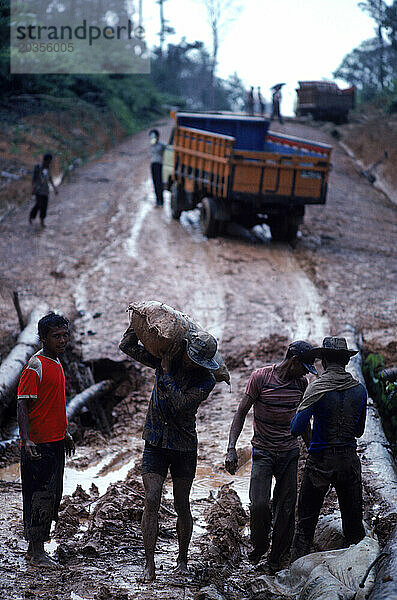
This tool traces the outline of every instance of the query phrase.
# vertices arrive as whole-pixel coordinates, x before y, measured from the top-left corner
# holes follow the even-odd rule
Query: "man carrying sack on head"
[[[298,523],[292,549],[291,562],[310,552],[315,530],[323,502],[330,485],[334,486],[338,498],[342,519],[343,532],[348,545],[358,543],[365,535],[362,519],[362,497],[361,464],[356,452],[356,439],[363,434],[365,426],[367,395],[365,387],[346,372],[346,365],[357,351],[348,349],[345,338],[325,337],[322,347],[314,348],[309,354],[311,359],[320,358],[325,372],[315,381],[308,386],[291,425],[292,436],[304,435],[312,417],[314,418],[312,435],[298,502]]]
[[[176,573],[187,574],[188,549],[192,533],[193,522],[190,510],[189,495],[196,471],[197,453],[196,413],[201,403],[208,397],[215,385],[216,381],[211,371],[217,370],[219,366],[214,357],[217,351],[217,341],[206,331],[189,331],[183,340],[175,343],[176,347],[161,359],[154,357],[140,342],[131,324],[124,334],[119,346],[123,352],[142,364],[155,369],[156,378],[148,408],[143,435],[145,445],[142,461],[142,475],[145,492],[145,505],[141,524],[146,558],[146,562],[140,582],[149,583],[155,579],[155,568],[154,555],[158,532],[158,514],[164,482],[169,469],[173,483],[174,506],[178,516],[176,525],[179,550]]]

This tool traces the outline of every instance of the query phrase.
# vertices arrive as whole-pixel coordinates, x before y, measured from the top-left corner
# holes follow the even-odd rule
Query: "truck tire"
[[[290,216],[287,223],[287,241],[289,242],[293,242],[296,240],[297,234],[299,227],[300,220],[295,217],[296,216]]]
[[[299,226],[299,220],[294,216],[281,216],[280,218],[271,221],[269,225],[273,241],[278,242],[294,242],[296,238]]]
[[[215,199],[210,197],[206,197],[202,199],[200,214],[200,222],[202,233],[208,238],[213,238],[217,236],[219,232],[219,222],[216,218],[217,210],[217,203]]]
[[[174,181],[171,187],[171,203],[170,201],[171,209],[171,214],[173,219],[179,220],[182,212],[181,205],[182,196],[183,192],[183,188],[178,184]]]
[[[272,219],[269,223],[269,225],[273,241],[278,242],[283,242],[288,241],[288,222],[286,216],[281,216],[276,219]]]

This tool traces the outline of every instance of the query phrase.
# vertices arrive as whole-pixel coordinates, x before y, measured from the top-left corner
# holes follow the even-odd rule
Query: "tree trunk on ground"
[[[15,346],[0,366],[0,424],[1,424],[5,413],[8,408],[15,399],[15,393],[23,366],[29,359],[39,348],[39,339],[37,333],[37,322],[48,311],[48,307],[44,305],[40,305],[31,313],[28,324],[19,336]]]
[[[358,449],[366,460],[362,461],[362,474],[364,482],[371,488],[376,490],[384,505],[384,516],[396,515],[397,479],[395,464],[387,448],[388,443],[382,428],[379,414],[371,398],[368,398],[367,420],[364,434],[358,441]],[[370,595],[370,600],[397,600],[396,586],[397,574],[397,529],[395,529],[389,540],[386,550],[389,554],[382,564],[377,574],[374,588]],[[350,360],[347,370],[358,380],[365,385],[361,367],[362,362],[361,351]],[[360,350],[361,342],[352,326],[346,325],[344,331],[338,335],[345,337],[349,348]]]
[[[101,401],[102,398],[112,392],[115,388],[117,384],[111,380],[105,380],[91,386],[70,400],[66,409],[68,421],[73,420],[74,417],[79,414],[84,407],[87,407],[91,414],[98,428],[104,433],[110,433],[111,429],[104,407]]]

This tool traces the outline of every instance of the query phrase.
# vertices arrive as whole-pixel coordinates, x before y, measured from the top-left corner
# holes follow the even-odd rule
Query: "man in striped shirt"
[[[297,492],[297,469],[299,453],[299,446],[296,439],[291,435],[290,425],[307,385],[307,379],[303,376],[309,372],[317,373],[312,363],[305,360],[308,351],[312,349],[311,345],[303,341],[295,341],[289,346],[283,362],[258,369],[251,374],[245,393],[232,422],[225,465],[229,473],[234,474],[237,468],[236,444],[249,410],[254,406],[254,427],[251,480],[250,485],[250,526],[253,549],[248,558],[255,564],[259,562],[270,546],[269,536],[272,520],[272,513],[270,509],[271,483],[274,475],[276,482],[273,495],[273,529],[271,549],[268,559],[267,570],[271,573],[278,571],[282,561],[287,555],[291,547],[295,526],[295,511]]]

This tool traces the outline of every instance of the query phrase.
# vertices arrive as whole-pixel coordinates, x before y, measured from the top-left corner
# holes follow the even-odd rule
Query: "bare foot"
[[[141,577],[137,578],[137,582],[142,583],[150,583],[154,581],[155,579],[155,567],[154,563],[152,564],[146,564],[143,572]]]
[[[187,561],[178,559],[177,561],[177,565],[173,572],[174,574],[181,575],[185,575],[189,574],[189,573],[187,565]]]
[[[30,564],[35,567],[42,568],[57,569],[60,567],[58,563],[51,558],[47,553],[43,553],[38,555],[33,555],[28,552],[26,556],[27,560],[29,560]]]

